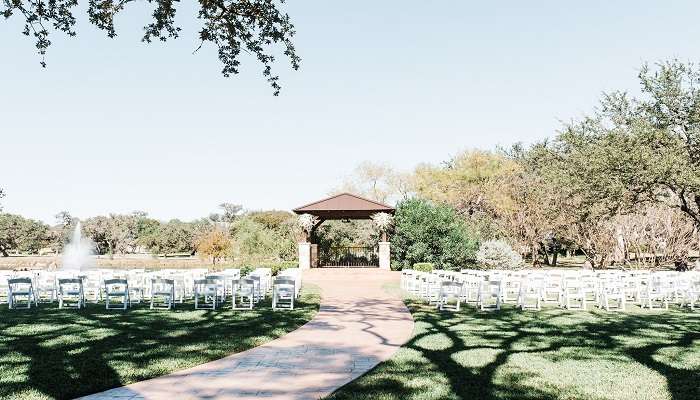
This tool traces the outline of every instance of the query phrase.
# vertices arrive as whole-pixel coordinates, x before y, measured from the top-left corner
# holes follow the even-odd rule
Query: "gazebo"
[[[366,220],[371,218],[373,214],[382,213],[394,214],[395,208],[351,193],[342,193],[295,208],[293,212],[299,215],[308,214],[316,217],[318,222],[302,237],[299,243],[299,267],[305,269],[318,267],[318,248],[316,244],[311,243],[311,237],[314,231],[324,222],[328,220]],[[378,245],[378,268],[390,270],[390,245],[385,231]]]

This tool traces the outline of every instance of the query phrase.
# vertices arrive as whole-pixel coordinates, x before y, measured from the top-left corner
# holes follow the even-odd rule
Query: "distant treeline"
[[[195,254],[199,250],[205,256],[213,257],[212,262],[222,258],[278,261],[295,259],[297,236],[296,219],[292,213],[281,211],[253,211],[243,212],[240,206],[227,203],[220,205],[223,212],[193,221],[185,222],[177,219],[165,222],[150,218],[143,212],[97,216],[81,220],[82,235],[93,242],[95,254],[106,255],[149,253],[156,255]],[[68,241],[78,221],[68,213],[62,212],[57,215],[57,224],[50,226],[42,222],[11,214],[0,214],[0,255],[7,256],[14,253],[28,254],[59,253]]]

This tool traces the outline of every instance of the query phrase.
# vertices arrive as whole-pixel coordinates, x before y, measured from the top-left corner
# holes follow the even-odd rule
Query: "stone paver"
[[[398,281],[399,277],[397,273],[371,269],[317,269],[305,272],[304,281],[321,286],[322,296],[320,310],[314,319],[297,330],[262,346],[195,367],[168,375],[95,394],[82,398],[91,400],[104,399],[156,399],[175,400],[200,399],[318,399],[360,376],[380,362],[387,359],[412,336],[413,319],[400,299],[385,292],[382,287],[386,282]]]

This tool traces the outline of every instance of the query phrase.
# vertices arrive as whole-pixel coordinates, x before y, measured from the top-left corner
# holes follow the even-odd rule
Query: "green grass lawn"
[[[317,288],[305,289],[294,311],[272,311],[268,300],[251,311],[232,311],[227,308],[214,311],[194,311],[192,303],[178,304],[174,311],[149,310],[146,305],[136,305],[128,311],[105,310],[103,304],[89,304],[85,310],[58,310],[56,305],[43,304],[36,310],[8,310],[5,304],[0,309],[0,399],[67,399],[154,377],[216,359],[257,346],[288,333],[311,319],[318,309],[319,299]]]
[[[695,312],[675,310],[668,312],[642,310],[635,308],[625,313],[594,311],[567,311],[555,308],[522,312],[511,306],[497,312],[478,312],[471,306],[457,313],[439,312],[419,301],[406,299],[416,322],[414,336],[393,358],[336,392],[330,399],[398,399],[402,400],[455,399],[579,399],[602,400],[645,399],[700,400],[700,311]]]

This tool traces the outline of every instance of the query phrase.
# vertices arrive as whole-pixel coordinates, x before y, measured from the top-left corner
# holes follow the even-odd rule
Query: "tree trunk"
[[[546,246],[543,244],[541,244],[541,248],[543,251],[543,260],[544,264],[549,266],[550,265],[549,256]]]
[[[532,265],[534,268],[537,264],[538,252],[538,246],[535,244],[531,246],[531,250],[532,254],[531,253],[532,261]]]
[[[557,265],[558,251],[554,251],[552,255],[552,264],[550,264],[554,267],[558,266]]]
[[[0,253],[1,253],[3,257],[9,257],[9,253],[7,251],[4,247],[0,247]]]

